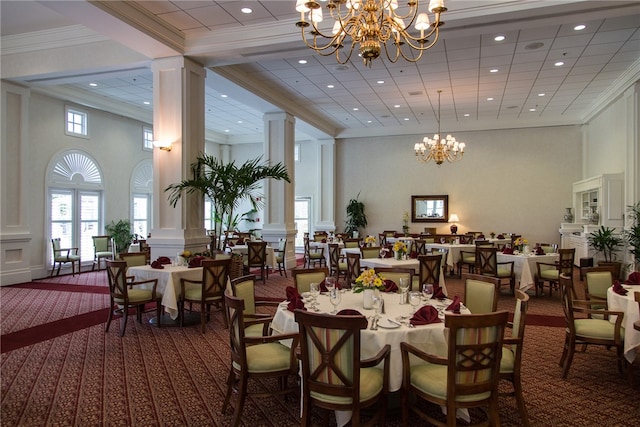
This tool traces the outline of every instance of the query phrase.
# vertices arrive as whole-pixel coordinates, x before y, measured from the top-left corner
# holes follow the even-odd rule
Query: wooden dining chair
[[[264,398],[297,392],[300,388],[295,379],[298,375],[298,362],[296,358],[296,349],[298,345],[298,333],[285,334],[266,336],[248,336],[245,332],[247,327],[243,313],[245,307],[243,299],[225,293],[224,298],[225,316],[229,322],[230,359],[226,395],[221,409],[224,414],[231,403],[231,398],[235,391],[238,396],[234,408],[232,419],[230,425],[236,427],[240,425],[242,412],[244,408],[247,395]],[[264,388],[268,379],[275,379],[278,389]],[[249,387],[249,380],[260,382],[260,387]],[[286,346],[279,341],[292,340],[291,348]],[[294,379],[289,386],[289,378]],[[268,318],[262,322],[271,322]]]
[[[92,236],[93,245],[94,251],[94,258],[92,268],[92,272],[95,268],[97,266],[99,272],[101,269],[101,261],[111,260],[115,260],[115,245],[113,240],[110,236],[107,235],[103,236]]]
[[[476,249],[477,263],[476,272],[479,274],[496,278],[502,283],[502,281],[507,280],[512,295],[515,295],[515,284],[516,280],[513,261],[503,262],[497,262],[497,248],[490,246],[477,246]]]
[[[305,238],[303,241],[304,247],[304,264],[305,268],[311,267],[312,265],[322,267],[323,264],[326,265],[326,260],[324,254],[324,248],[320,247],[311,248],[309,238]]]
[[[414,290],[413,281],[415,270],[411,268],[384,267],[383,267],[376,267],[375,270],[379,275],[385,279],[393,281],[399,288],[401,278],[407,281],[410,287],[410,291]]]
[[[247,244],[247,256],[244,260],[244,274],[249,274],[250,270],[253,269],[258,268],[260,272],[260,277],[264,285],[268,276],[268,268],[266,264],[266,254],[267,242],[263,241],[249,241]]]
[[[367,319],[361,315],[331,315],[295,310],[295,318],[300,330],[300,356],[302,375],[302,408],[301,425],[311,427],[311,410],[313,406],[330,410],[351,411],[351,426],[361,426],[361,409],[372,408],[375,415],[366,425],[374,423],[384,427],[389,387],[390,344],[385,344],[375,356],[361,361],[361,330],[367,327]]]
[[[114,312],[121,314],[120,337],[123,337],[126,329],[127,321],[129,314],[129,308],[135,308],[138,323],[142,323],[142,314],[147,303],[155,303],[154,309],[156,312],[157,326],[161,327],[162,294],[157,291],[157,279],[143,280],[138,281],[132,280],[128,280],[126,275],[127,265],[126,261],[113,261],[107,260],[106,267],[109,286],[110,304],[108,316],[105,328],[105,334],[109,331]],[[147,286],[152,285],[151,289],[140,289],[141,284]]]
[[[428,284],[439,285],[443,267],[442,259],[442,254],[433,254],[429,255],[422,255],[418,256],[419,266],[419,279],[417,285],[417,290],[420,290],[424,284]]]
[[[549,287],[549,296],[552,296],[553,289],[558,290],[560,274],[571,275],[573,274],[575,252],[575,248],[558,249],[559,257],[557,262],[552,264],[543,262],[537,262],[536,267],[535,283],[536,291],[536,296],[540,295],[544,295],[544,283],[547,282]]]
[[[81,269],[81,257],[78,253],[78,247],[66,248],[61,248],[61,238],[51,238],[53,253],[53,265],[50,276],[52,277],[57,265],[57,275],[59,275],[62,264],[71,263],[72,267],[72,275],[75,276],[75,264],[78,263],[78,272],[80,275]]]
[[[591,267],[584,269],[585,279],[585,299],[594,303],[590,308],[607,310],[607,291],[613,284],[613,269],[609,267]],[[573,299],[577,299],[576,294]]]
[[[227,285],[229,270],[231,259],[222,259],[206,260],[202,261],[202,279],[197,281],[181,278],[180,280],[181,292],[178,304],[179,305],[180,323],[183,327],[185,315],[184,310],[185,302],[200,304],[201,316],[201,330],[204,334],[206,330],[206,323],[210,318],[211,306],[215,305],[222,310],[223,326],[227,328],[227,319],[224,313],[224,300],[223,295]]]
[[[347,274],[346,283],[351,287],[355,282],[357,278],[361,273],[360,258],[360,254],[356,253],[351,253],[347,252],[346,256],[347,262]]]
[[[344,258],[340,256],[340,248],[338,243],[328,243],[330,275],[335,277],[339,281],[340,277],[347,279],[347,262]]]
[[[291,271],[294,283],[294,285],[300,294],[304,292],[310,292],[310,283],[321,283],[325,278],[329,276],[329,269],[325,267],[315,268],[293,269]]]
[[[414,245],[413,251],[414,250],[415,251],[417,255],[427,255],[426,240],[422,239],[416,239],[413,241]]]
[[[382,247],[378,246],[374,246],[370,247],[362,247],[360,248],[361,252],[361,257],[362,259],[373,258],[379,258]]]
[[[278,308],[279,302],[273,301],[257,300],[255,293],[255,288],[256,276],[252,274],[243,276],[230,280],[230,287],[232,295],[243,300],[244,304],[243,314],[245,322],[245,336],[265,336],[270,334],[270,323],[265,321],[265,319],[272,320],[274,315],[267,313],[258,313],[258,309],[267,307],[273,309]]]
[[[498,396],[499,374],[505,328],[508,318],[508,311],[485,314],[445,315],[445,326],[448,330],[448,349],[446,357],[436,356],[406,342],[400,343],[403,366],[403,373],[401,394],[402,410],[402,425],[407,427],[409,420],[409,412],[412,411],[425,421],[438,426],[457,426],[456,413],[458,408],[488,407],[486,423],[474,425],[500,426]],[[410,395],[446,408],[446,422],[441,421],[410,400]]]
[[[478,314],[494,312],[497,310],[498,298],[501,282],[499,278],[477,274],[463,274],[462,279],[464,283],[464,289],[463,304],[474,314]]]

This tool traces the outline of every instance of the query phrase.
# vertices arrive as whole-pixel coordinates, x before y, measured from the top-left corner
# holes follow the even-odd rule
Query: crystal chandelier
[[[444,6],[444,0],[430,0],[428,10],[434,15],[431,22],[427,12],[418,13],[420,1],[424,4],[427,0],[408,0],[407,4],[408,10],[406,14],[398,15],[398,0],[329,0],[325,7],[334,21],[331,35],[323,33],[318,26],[323,20],[322,9],[318,0],[297,0],[296,9],[301,15],[301,20],[295,24],[301,28],[302,37],[306,44],[324,57],[335,53],[338,63],[343,64],[349,61],[355,46],[359,44],[359,50],[365,65],[370,66],[372,61],[380,56],[383,45],[387,58],[394,63],[402,56],[407,61],[416,62],[421,59],[423,52],[435,45],[438,39],[440,26],[444,24],[440,19],[440,14],[448,10]],[[347,36],[352,39],[350,47],[341,55]],[[408,30],[415,23],[414,28],[419,32],[419,36],[412,36]],[[312,42],[308,40],[308,36],[313,36]],[[427,38],[433,36],[432,42]]]
[[[434,135],[433,139],[424,136],[423,142],[415,144],[414,149],[416,160],[427,163],[433,159],[437,165],[441,165],[444,161],[453,162],[461,160],[464,154],[465,143],[457,141],[453,136],[449,134],[444,138],[440,139],[440,125],[441,121],[440,104],[441,90],[438,90],[438,133]]]

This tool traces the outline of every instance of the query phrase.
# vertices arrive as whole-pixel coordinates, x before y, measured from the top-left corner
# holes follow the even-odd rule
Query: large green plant
[[[214,156],[203,154],[191,166],[192,178],[168,186],[164,191],[169,193],[169,202],[174,207],[184,194],[201,193],[211,199],[215,213],[215,232],[217,237],[216,248],[222,250],[222,233],[223,223],[229,230],[234,220],[234,211],[243,199],[249,199],[253,209],[257,210],[260,205],[256,191],[259,187],[261,180],[269,178],[291,182],[285,166],[281,163],[270,165],[266,163],[261,163],[261,158],[249,160],[238,167],[234,161],[225,164]]]
[[[605,262],[611,262],[615,260],[615,251],[620,249],[623,244],[623,239],[615,234],[615,228],[611,228],[602,226],[595,231],[590,233],[588,237],[588,241],[589,245],[599,252],[603,253]]]
[[[112,239],[113,237],[116,247],[116,252],[119,253],[123,252],[127,252],[129,246],[131,242],[135,235],[131,232],[131,223],[128,219],[123,219],[118,221],[113,221],[105,226],[105,231]]]
[[[355,231],[360,231],[360,228],[367,227],[367,218],[365,212],[365,207],[364,203],[358,200],[359,194],[354,199],[350,199],[346,207],[347,218],[345,232],[351,235]]]
[[[633,268],[637,270],[640,266],[640,202],[635,203],[637,204],[627,206],[627,216],[629,223],[626,229],[624,230],[623,235],[627,243],[629,252],[634,256],[634,264]]]

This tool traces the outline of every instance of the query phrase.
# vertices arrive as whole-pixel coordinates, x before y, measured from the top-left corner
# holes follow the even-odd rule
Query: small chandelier
[[[295,24],[301,28],[302,37],[307,46],[315,50],[322,56],[328,56],[335,53],[338,63],[343,64],[349,61],[355,46],[359,44],[359,50],[365,65],[371,66],[371,62],[379,56],[383,46],[387,57],[393,64],[401,57],[410,62],[416,62],[421,59],[423,52],[434,46],[438,39],[440,26],[444,24],[440,19],[440,14],[448,10],[444,6],[444,0],[431,0],[427,9],[435,15],[431,23],[427,12],[418,13],[420,0],[408,0],[409,11],[404,15],[397,15],[398,0],[329,0],[326,7],[334,21],[332,34],[325,34],[318,28],[318,24],[323,21],[322,9],[317,0],[297,0],[296,9],[301,15],[301,20]],[[340,54],[348,35],[353,41],[344,56]],[[414,28],[419,31],[419,36],[412,36],[407,30],[415,22]],[[406,53],[401,47],[406,44],[410,50]],[[308,35],[313,36],[313,42],[307,40]],[[309,22],[305,21],[305,13],[307,14]],[[396,48],[386,46],[388,42]],[[310,27],[307,35],[304,31]],[[427,38],[433,36],[432,42]],[[418,52],[414,57],[413,51]]]
[[[461,160],[464,154],[465,143],[457,141],[453,136],[449,134],[444,138],[440,139],[440,125],[441,121],[440,104],[441,90],[438,90],[438,133],[434,135],[433,139],[424,136],[423,142],[415,144],[414,149],[416,160],[426,163],[433,159],[437,165],[441,165],[444,161],[453,162]]]

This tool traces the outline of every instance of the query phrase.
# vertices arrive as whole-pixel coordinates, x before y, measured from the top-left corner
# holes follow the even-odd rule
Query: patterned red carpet
[[[220,314],[215,314],[204,335],[198,327],[160,328],[149,325],[146,315],[141,325],[130,318],[124,338],[118,336],[118,323],[114,322],[109,333],[103,333],[108,302],[106,275],[103,271],[43,280],[26,284],[0,288],[1,366],[1,426],[171,426],[228,426],[231,419],[230,413],[221,413],[229,364],[228,331],[222,328]],[[617,372],[613,352],[595,348],[576,354],[568,380],[561,380],[558,362],[563,340],[562,313],[558,297],[532,297],[527,324],[523,374],[523,386],[532,426],[640,426],[639,369],[635,372],[636,389],[630,387],[626,377]],[[289,426],[298,424],[299,408],[298,395],[284,400],[276,398],[248,399],[243,412],[243,426]],[[284,298],[284,289],[293,282],[272,272],[266,285],[257,285],[258,297]],[[521,422],[512,397],[504,396],[500,401],[502,425],[519,426]],[[506,293],[500,297],[499,307],[513,312],[513,298]],[[461,281],[447,278],[449,293],[461,295]],[[388,417],[387,426],[400,426],[398,411],[392,407]],[[322,411],[313,414],[316,425],[324,425]],[[251,387],[269,389],[274,383],[254,383]],[[410,426],[425,425],[413,417]],[[433,413],[439,408],[425,408]],[[336,425],[331,415],[328,423]]]

